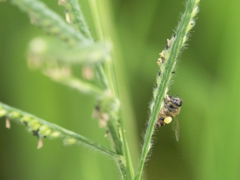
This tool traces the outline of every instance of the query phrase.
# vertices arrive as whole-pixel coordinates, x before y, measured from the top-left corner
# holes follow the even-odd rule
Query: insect
[[[167,124],[171,123],[174,117],[176,117],[174,121],[173,124],[173,129],[175,132],[176,139],[178,142],[179,138],[179,124],[178,119],[176,116],[179,114],[182,104],[182,100],[177,96],[170,96],[166,95],[164,98],[164,105],[161,109],[158,115],[157,119],[158,119],[155,125],[155,128],[158,128]]]

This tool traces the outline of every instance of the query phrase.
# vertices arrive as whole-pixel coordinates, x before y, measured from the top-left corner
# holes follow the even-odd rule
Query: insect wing
[[[180,130],[179,125],[178,117],[177,115],[174,119],[173,123],[172,124],[172,128],[175,132],[175,136],[177,141],[179,141],[179,134],[180,136],[179,132],[179,128]]]

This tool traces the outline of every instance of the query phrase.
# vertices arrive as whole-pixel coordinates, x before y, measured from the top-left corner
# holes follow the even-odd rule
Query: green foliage
[[[93,116],[98,119],[100,127],[107,128],[111,136],[111,141],[116,153],[115,153],[77,134],[64,129],[54,124],[52,124],[38,118],[2,104],[0,114],[2,116],[6,115],[6,127],[10,128],[10,120],[16,119],[26,125],[33,134],[39,138],[38,149],[43,146],[42,137],[55,137],[63,136],[65,144],[75,144],[77,141],[82,142],[115,157],[118,157],[117,163],[121,171],[122,179],[134,179],[139,180],[141,176],[145,160],[150,149],[150,145],[157,116],[162,106],[163,98],[166,94],[172,71],[176,63],[177,56],[185,41],[188,32],[193,27],[194,23],[193,19],[198,11],[196,0],[189,1],[186,6],[186,10],[178,27],[177,31],[176,40],[175,36],[168,42],[167,49],[161,53],[160,66],[160,72],[163,72],[163,77],[157,76],[157,82],[158,88],[154,94],[154,100],[152,104],[149,125],[145,136],[142,154],[140,160],[136,177],[135,177],[128,148],[128,146],[122,119],[119,115],[120,106],[113,80],[111,65],[106,61],[103,69],[102,61],[111,59],[107,48],[92,42],[92,38],[77,1],[73,0],[65,1],[59,1],[59,4],[65,6],[66,19],[72,26],[67,25],[56,13],[46,7],[43,2],[28,0],[11,0],[12,4],[16,5],[23,11],[28,13],[32,23],[42,27],[50,33],[58,36],[68,44],[66,45],[62,44],[58,48],[54,48],[55,45],[51,42],[43,39],[36,39],[31,42],[29,53],[29,65],[35,68],[41,69],[43,73],[55,81],[73,88],[77,89],[82,92],[94,95],[97,101],[97,105]],[[85,82],[73,76],[71,65],[75,62],[81,63],[82,60],[84,64],[89,64],[94,62],[93,68],[104,90],[102,90],[89,82]],[[99,21],[99,10],[96,1],[91,1],[91,5],[95,20],[97,25],[101,40],[105,38],[102,33],[102,27]],[[74,48],[68,46],[74,46]]]
[[[41,26],[52,34],[57,35],[64,41],[67,36],[67,45],[75,46],[74,48],[63,45],[58,48],[65,56],[65,57],[57,52],[50,42],[47,48],[47,43],[42,39],[35,40],[31,43],[29,53],[29,65],[35,68],[40,68],[44,74],[48,76],[55,81],[76,89],[82,92],[94,95],[97,103],[93,117],[98,119],[100,127],[108,129],[112,145],[116,152],[116,156],[122,156],[120,159],[116,160],[120,168],[123,178],[133,179],[132,174],[127,174],[126,168],[130,168],[126,164],[125,156],[126,152],[122,152],[128,148],[123,148],[123,143],[123,139],[120,137],[122,121],[119,121],[119,101],[113,88],[111,90],[108,84],[112,84],[112,79],[106,76],[101,63],[101,59],[109,59],[109,53],[104,50],[108,48],[100,46],[96,43],[92,42],[92,38],[85,22],[81,11],[78,5],[77,1],[60,1],[60,4],[64,5],[67,11],[67,21],[70,23],[76,21],[78,27],[77,31],[71,26],[67,25],[61,18],[39,1],[25,0],[15,1],[13,0],[12,3],[29,14],[31,21],[36,25]],[[89,64],[95,61],[95,65],[87,71],[94,71],[97,77],[99,82],[103,88],[103,91],[90,82],[85,82],[74,76],[72,72],[73,66],[72,67],[73,61],[78,61],[84,58],[85,64]],[[53,124],[49,124],[46,122],[40,122],[36,119],[27,123],[28,126],[32,127],[34,135],[39,136],[39,143],[38,147],[42,146],[41,134],[39,134],[40,129],[46,125],[56,129]],[[65,143],[71,144],[75,143],[79,140],[89,145],[90,144],[105,152],[108,149],[101,148],[97,143],[93,143],[79,135],[65,138]],[[56,134],[60,136],[66,130],[62,129],[61,132]],[[10,126],[9,118],[7,120],[7,126]],[[98,63],[93,59],[99,59]],[[93,76],[88,79],[92,80]],[[69,53],[71,57],[67,57]],[[56,135],[54,131],[52,135]],[[71,59],[73,55],[75,58]],[[66,134],[67,137],[70,134]],[[126,147],[127,143],[124,143]]]
[[[180,130],[180,141],[176,142],[170,125],[159,129],[155,134],[154,146],[151,158],[144,168],[144,176],[148,179],[154,180],[165,179],[176,179],[180,180],[193,179],[206,180],[211,179],[239,179],[239,143],[238,139],[240,126],[238,104],[240,87],[238,82],[239,78],[239,51],[240,41],[239,10],[240,4],[239,0],[228,1],[212,1],[201,1],[201,11],[188,49],[182,53],[180,61],[177,65],[169,95],[179,95],[183,100],[183,106],[179,116]],[[124,1],[120,0],[108,1],[100,1],[103,7],[99,11],[101,15],[106,14],[108,18],[101,18],[104,28],[111,27],[114,34],[108,33],[112,40],[117,59],[115,69],[117,73],[117,82],[120,93],[124,116],[123,117],[134,167],[137,167],[141,142],[140,136],[145,128],[146,120],[148,116],[148,103],[152,96],[152,89],[158,69],[156,62],[159,53],[163,49],[167,39],[173,34],[172,30],[179,16],[179,12],[183,12],[183,1],[176,0],[170,1],[160,1],[156,0],[144,1]],[[42,30],[31,25],[26,15],[8,3],[0,2],[0,24],[1,28],[0,39],[1,58],[0,63],[0,95],[1,101],[19,108],[79,133],[109,148],[107,138],[103,138],[106,130],[98,128],[97,121],[90,118],[95,102],[91,96],[84,95],[53,82],[37,72],[29,71],[26,65],[26,51],[29,41],[36,36],[42,36]],[[69,179],[97,180],[104,179],[108,180],[119,179],[119,175],[113,161],[99,153],[94,153],[78,146],[62,147],[62,142],[45,140],[42,150],[36,150],[36,138],[25,131],[25,126],[18,126],[13,124],[11,130],[5,129],[5,118],[0,120],[1,149],[0,157],[1,161],[0,178],[5,180],[20,179],[32,180]],[[90,14],[91,10],[86,1],[81,1],[81,6],[94,38],[96,38],[94,25]],[[47,6],[62,15],[63,7],[57,5],[57,1],[42,0]]]

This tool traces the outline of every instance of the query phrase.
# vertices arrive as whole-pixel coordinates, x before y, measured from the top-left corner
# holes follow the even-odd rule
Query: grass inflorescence
[[[114,152],[110,150],[109,150],[101,145],[86,138],[74,132],[68,130],[57,125],[44,120],[40,118],[20,110],[12,107],[0,102],[0,117],[5,117],[6,121],[6,127],[9,128],[11,127],[10,122],[16,122],[27,127],[28,131],[30,132],[40,140],[47,138],[53,139],[58,138],[62,138],[64,142],[65,145],[81,144],[81,143],[94,149],[102,152],[115,158],[119,158],[121,157]]]
[[[107,137],[109,137],[112,149],[108,149],[101,145],[87,138],[30,114],[0,102],[0,117],[5,117],[6,121],[6,127],[11,129],[11,122],[17,122],[26,126],[29,131],[38,138],[38,148],[43,147],[43,138],[62,138],[65,145],[83,144],[108,155],[114,158],[121,172],[122,179],[127,180],[140,180],[145,162],[151,148],[151,143],[155,125],[159,111],[163,106],[163,100],[168,91],[169,83],[176,64],[177,58],[188,37],[189,32],[195,24],[194,18],[198,12],[198,4],[200,0],[189,0],[186,5],[186,9],[179,23],[175,33],[167,42],[166,48],[160,53],[160,57],[157,62],[159,68],[153,93],[153,99],[150,105],[150,115],[147,129],[144,138],[144,142],[140,159],[137,171],[135,173],[132,163],[130,155],[121,112],[121,104],[118,95],[112,64],[113,59],[112,48],[104,35],[100,18],[98,2],[94,0],[89,1],[97,31],[100,40],[94,41],[93,38],[77,0],[59,0],[58,4],[64,7],[65,13],[65,20],[52,10],[46,6],[43,2],[36,0],[8,0],[11,4],[18,6],[21,10],[29,15],[31,23],[42,28],[50,35],[57,37],[62,42],[60,43],[49,38],[36,38],[31,41],[28,52],[28,64],[30,68],[39,70],[44,74],[56,82],[90,95],[94,97],[96,106],[93,112],[93,118],[98,119],[100,128],[105,128]],[[79,77],[75,75],[73,70],[75,65],[82,65],[83,76]]]
[[[157,76],[157,86],[158,86],[154,92],[154,97],[150,107],[151,111],[149,122],[144,139],[144,142],[141,155],[139,164],[135,180],[139,180],[141,177],[142,171],[148,154],[151,148],[151,142],[154,131],[155,124],[157,120],[158,113],[163,106],[163,99],[166,94],[168,90],[169,83],[177,60],[177,58],[183,46],[186,41],[188,33],[192,28],[194,24],[193,22],[197,12],[198,12],[198,6],[199,0],[189,0],[186,4],[186,9],[177,28],[176,33],[171,40],[168,40],[168,44],[165,50],[160,53],[160,60],[159,64],[162,75],[161,74]]]

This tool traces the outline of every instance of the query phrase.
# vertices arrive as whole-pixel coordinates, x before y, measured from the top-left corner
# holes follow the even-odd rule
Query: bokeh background
[[[177,143],[170,125],[164,127],[158,130],[154,137],[154,147],[151,152],[152,156],[146,164],[144,172],[144,178],[150,180],[184,180],[188,179],[201,180],[225,179],[240,180],[240,106],[239,102],[240,98],[240,49],[240,0],[225,1],[212,0],[210,1],[201,1],[198,19],[187,48],[180,57],[169,95],[179,95],[183,100],[183,106],[179,116],[180,128],[180,141]],[[135,168],[138,160],[146,121],[148,117],[148,105],[152,95],[152,90],[157,72],[156,62],[166,43],[166,39],[170,38],[184,8],[184,0],[138,0],[105,0],[100,3],[104,26],[110,26],[110,33],[117,54],[116,71],[124,108],[125,124]],[[95,102],[91,96],[86,96],[66,87],[53,82],[39,72],[28,70],[26,63],[26,53],[29,41],[33,38],[45,34],[43,30],[31,25],[28,16],[15,7],[5,2],[0,4],[0,101],[23,110],[72,130],[109,147],[108,141],[104,137],[104,130],[98,128],[98,122],[90,117]],[[0,180],[7,180],[41,180],[64,180],[68,179],[77,180],[108,180],[119,179],[118,169],[110,158],[82,147],[77,146],[67,147],[63,146],[61,141],[45,140],[42,150],[36,150],[37,139],[29,134],[23,126],[13,124],[11,130],[5,129],[5,120],[0,119]],[[81,5],[89,25],[95,35],[94,27],[89,6],[87,0],[80,0]],[[44,0],[48,6],[57,11],[60,15],[64,17],[63,8],[57,5],[57,1],[51,1]],[[108,13],[107,17],[104,13]]]

